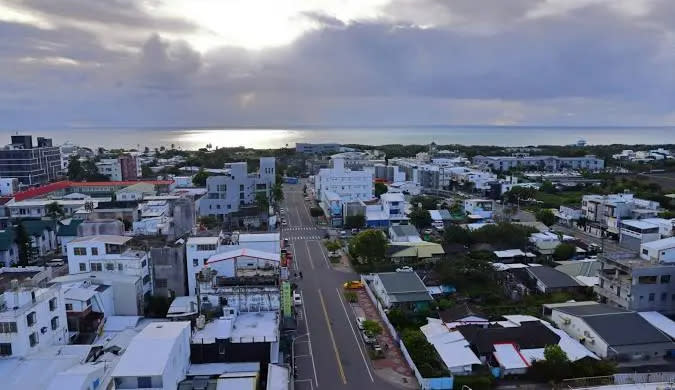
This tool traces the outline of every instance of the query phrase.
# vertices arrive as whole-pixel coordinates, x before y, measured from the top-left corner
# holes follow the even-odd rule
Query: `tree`
[[[68,170],[67,175],[69,180],[78,181],[82,180],[84,176],[84,170],[80,161],[77,156],[72,156],[69,160],[68,166]]]
[[[430,226],[432,222],[431,216],[428,210],[418,207],[414,207],[412,211],[408,215],[410,222],[414,225],[419,229],[425,228]]]
[[[327,250],[331,252],[334,252],[340,249],[342,246],[338,240],[329,240],[324,243]]]
[[[411,198],[410,203],[415,207],[419,207],[420,203],[423,209],[428,210],[432,210],[437,208],[437,198],[422,195],[418,195]]]
[[[267,213],[269,210],[269,200],[265,192],[257,192],[255,196],[255,200],[256,206],[261,213]]]
[[[447,227],[445,231],[443,236],[444,240],[447,244],[459,244],[467,246],[471,244],[471,236],[469,230],[462,227],[454,224]]]
[[[402,332],[401,338],[412,359],[423,377],[441,377],[450,375],[448,371],[440,360],[434,347],[429,343],[424,335],[420,330],[407,329]]]
[[[46,215],[50,218],[55,221],[60,218],[62,218],[65,216],[65,212],[64,207],[60,204],[58,202],[54,201],[46,205]]]
[[[309,211],[311,216],[316,218],[324,215],[324,210],[319,207],[311,207]]]
[[[199,217],[199,223],[204,226],[208,229],[212,229],[216,228],[219,224],[218,221],[215,216],[212,216],[207,215]]]
[[[30,261],[33,257],[34,253],[30,236],[23,223],[19,222],[16,228],[15,235],[15,241],[18,247],[18,252],[19,260],[18,265],[23,266],[28,266]]]
[[[377,321],[369,320],[365,320],[362,324],[364,331],[368,334],[372,336],[374,335],[378,335],[382,333],[382,327]]]
[[[142,165],[141,170],[141,176],[144,178],[150,178],[154,176],[154,173],[150,167],[146,165]]]
[[[360,232],[359,234],[350,240],[349,247],[349,253],[356,259],[363,263],[373,263],[381,261],[384,259],[387,240],[383,232],[372,229]]]
[[[359,229],[364,227],[366,222],[366,218],[365,215],[350,215],[345,218],[345,222],[344,224],[345,228],[349,228],[350,229],[355,228],[359,228]]]
[[[551,210],[549,209],[539,209],[535,214],[536,219],[541,222],[543,223],[547,226],[552,226],[555,222],[555,216]]]
[[[388,188],[385,184],[380,182],[376,182],[374,186],[375,197],[380,198],[381,195],[387,192],[388,192]]]
[[[541,185],[539,189],[541,191],[545,193],[552,194],[556,192],[556,188],[555,187],[552,183],[551,181],[545,180]]]
[[[202,168],[200,168],[198,172],[193,176],[192,181],[195,186],[200,187],[205,187],[206,185],[206,179],[211,175]]]
[[[272,188],[271,193],[271,197],[274,202],[277,203],[281,202],[284,198],[283,188],[281,183],[275,183]]]
[[[503,196],[505,200],[509,203],[516,203],[520,200],[525,200],[534,198],[536,194],[536,189],[528,187],[516,186],[511,189],[511,190],[506,192]]]
[[[546,361],[553,365],[561,366],[569,363],[569,359],[565,351],[557,344],[552,344],[554,345],[549,345],[545,346],[544,351],[544,357]]]
[[[572,244],[566,243],[561,243],[554,249],[553,255],[554,259],[560,261],[567,260],[573,257],[576,252],[576,246]]]

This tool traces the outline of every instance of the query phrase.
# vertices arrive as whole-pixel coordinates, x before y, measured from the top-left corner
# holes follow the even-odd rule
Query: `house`
[[[60,288],[56,287],[41,288],[37,287],[20,287],[18,283],[16,283],[0,295],[0,357],[23,357],[29,354],[37,352],[53,345],[63,345],[68,343],[68,333],[63,293]]]
[[[123,221],[127,225],[131,225],[137,218],[138,201],[110,201],[108,202],[99,202],[94,208],[90,215],[90,219],[105,220],[117,219]]]
[[[94,290],[98,289],[104,291],[104,297],[103,304],[99,304],[104,310],[108,316],[136,316],[143,315],[145,300],[144,290],[141,276],[129,275],[116,272],[82,272],[84,273],[70,274],[54,278],[49,281],[50,285],[58,285],[69,286],[75,284],[86,282]],[[109,290],[112,290],[112,307],[110,300]]]
[[[138,249],[130,236],[98,235],[94,236],[79,237],[70,241],[67,246],[68,266],[69,274],[75,274],[85,272],[115,272],[140,277],[143,282],[144,293],[149,295],[152,290],[152,277],[150,271],[148,254],[144,249]],[[140,243],[140,248],[145,244]]]
[[[464,207],[465,213],[469,216],[476,216],[481,219],[492,219],[495,208],[495,204],[494,200],[484,199],[468,199],[464,201]]]
[[[389,227],[389,232],[390,242],[394,243],[405,242],[417,242],[422,240],[419,235],[419,233],[416,228],[412,225],[396,225]]]
[[[592,194],[582,196],[582,215],[587,222],[586,230],[598,227],[606,231],[607,234],[618,237],[620,233],[620,222],[625,219],[639,219],[656,217],[660,206],[658,202],[637,198],[633,194],[627,193],[618,193],[620,194],[600,195]]]
[[[191,328],[189,322],[156,322],[147,326],[137,335],[132,340],[111,375],[116,389],[137,389],[160,388],[167,390],[177,390],[179,382],[185,379],[190,363],[190,338]]]
[[[0,232],[0,265],[4,267],[8,267],[12,265],[17,263],[19,258],[19,253],[18,246],[16,242],[15,228],[13,226],[9,226]]]
[[[385,257],[396,264],[423,261],[435,261],[440,259],[445,253],[442,245],[437,243],[419,240],[421,241],[403,242],[394,242],[387,246],[385,253]]]
[[[43,287],[41,288],[47,287],[47,282],[53,278],[53,267],[26,266],[28,267],[0,267],[0,294],[1,294],[16,287],[17,282],[19,287]]]
[[[659,226],[655,224],[641,220],[622,220],[620,223],[620,230],[619,241],[621,246],[633,250],[638,250],[642,244],[652,241],[658,240],[661,238]]]
[[[387,272],[373,274],[372,289],[375,294],[381,301],[385,308],[396,308],[413,311],[422,310],[428,307],[433,300],[423,282],[415,272]]]
[[[408,219],[406,215],[406,203],[404,195],[401,193],[391,193],[387,192],[380,196],[380,203],[385,214],[390,224],[396,224],[407,223]]]
[[[155,185],[147,182],[140,182],[123,188],[115,192],[115,199],[118,201],[140,201],[149,196],[157,195],[157,191]]]
[[[567,274],[553,268],[546,266],[541,266],[537,267],[529,267],[525,269],[531,281],[531,285],[535,286],[536,290],[541,293],[566,292],[572,292],[579,291],[585,288],[585,286],[581,285],[577,280]]]
[[[31,239],[31,243],[36,255],[43,256],[56,250],[57,246],[56,233],[56,225],[54,221],[48,220],[24,220],[20,222],[23,225]]]
[[[582,211],[580,208],[576,208],[568,206],[560,206],[559,209],[554,212],[558,223],[564,225],[571,226],[582,218]]]
[[[663,262],[675,262],[675,237],[671,237],[644,243],[642,244],[640,250],[640,257],[645,260],[658,263]]]
[[[429,343],[432,344],[441,359],[450,372],[454,375],[468,375],[472,374],[474,365],[482,365],[483,363],[475,354],[472,350],[469,343],[459,331],[450,331],[441,319],[427,318],[428,323],[420,328]]]
[[[443,228],[452,222],[453,218],[449,211],[445,209],[440,209],[438,210],[429,210],[430,215],[432,219],[432,226],[438,228]]]
[[[560,261],[555,262],[558,264],[555,269],[572,277],[581,284],[590,287],[595,286],[599,284],[599,279],[598,275],[602,266],[601,262],[595,259],[580,259],[582,260]]]
[[[64,296],[70,341],[76,344],[89,344],[93,342],[98,335],[102,332],[105,319],[110,316],[115,315],[114,308],[114,297],[113,290],[109,284],[94,284],[87,280],[65,284],[61,284]]]
[[[675,345],[668,336],[652,325],[636,312],[590,301],[585,302],[573,302],[544,305],[543,313],[548,318],[559,328],[575,339],[580,340],[585,346],[599,357],[623,361],[643,362],[649,365],[649,359],[662,357],[675,348]]]
[[[56,228],[56,235],[57,245],[60,247],[62,256],[67,254],[66,250],[67,244],[78,236],[78,227],[85,221],[81,220],[72,218],[68,218],[57,222]]]
[[[529,241],[533,246],[536,252],[542,255],[552,255],[556,247],[561,244],[560,238],[557,234],[549,232],[545,232],[543,233],[534,233],[530,235]]]
[[[536,257],[530,253],[526,253],[519,249],[508,249],[510,250],[494,251],[492,252],[496,257],[496,261],[502,263],[514,263],[526,262],[530,259]]]

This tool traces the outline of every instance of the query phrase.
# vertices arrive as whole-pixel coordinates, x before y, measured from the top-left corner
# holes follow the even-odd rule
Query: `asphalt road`
[[[343,297],[342,284],[347,281],[358,279],[358,274],[333,270],[330,265],[326,251],[321,242],[323,232],[315,226],[302,192],[302,184],[297,185],[285,185],[284,191],[287,226],[282,226],[282,238],[289,238],[289,244],[294,255],[293,272],[303,272],[303,278],[294,280],[302,291],[303,303],[299,315],[297,336],[294,342],[297,372],[295,383],[295,390],[328,389],[396,389],[393,385],[383,381],[376,376],[371,365],[366,348],[359,334],[352,309]]]

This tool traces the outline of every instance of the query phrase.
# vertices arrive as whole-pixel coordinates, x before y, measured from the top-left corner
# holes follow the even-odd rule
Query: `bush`
[[[555,222],[555,216],[551,210],[549,209],[541,209],[536,212],[535,216],[537,220],[543,223],[547,226],[552,226]]]
[[[427,341],[423,333],[419,330],[408,329],[402,332],[401,338],[407,350],[421,375],[426,378],[445,377],[450,375],[449,372],[439,358],[434,347]]]
[[[362,325],[364,329],[364,331],[370,335],[377,335],[381,334],[383,329],[382,329],[381,325],[377,322],[372,320],[365,320]]]
[[[352,291],[344,291],[344,296],[347,301],[351,303],[354,303],[358,301],[358,297],[356,293]]]
[[[324,244],[327,250],[331,252],[333,252],[339,250],[342,246],[339,240],[326,240]]]
[[[495,384],[495,380],[492,375],[488,374],[484,375],[461,375],[454,376],[453,387],[454,390],[462,390],[463,386],[467,386],[473,390],[487,390],[492,388]]]
[[[559,261],[571,259],[575,255],[576,251],[576,246],[572,244],[566,243],[561,243],[554,249],[553,255],[554,259]]]

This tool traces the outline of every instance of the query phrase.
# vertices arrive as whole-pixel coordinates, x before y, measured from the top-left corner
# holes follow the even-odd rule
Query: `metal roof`
[[[559,288],[580,286],[580,284],[572,277],[562,272],[547,266],[541,266],[539,267],[528,267],[526,271],[541,282],[548,288]]]
[[[618,346],[662,343],[672,343],[669,337],[652,325],[646,320],[635,312],[626,312],[624,313],[618,313],[586,316],[583,319],[601,338],[611,346]]]

